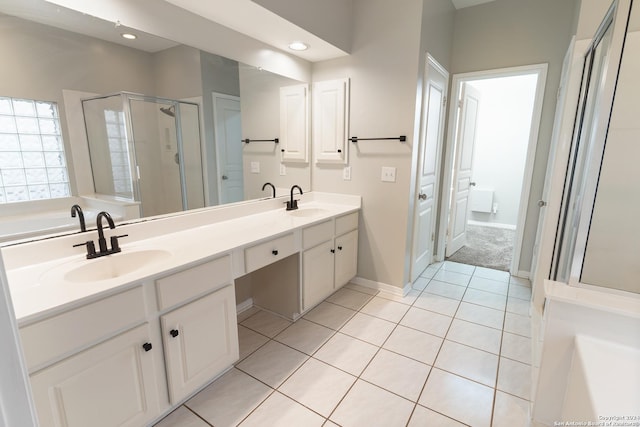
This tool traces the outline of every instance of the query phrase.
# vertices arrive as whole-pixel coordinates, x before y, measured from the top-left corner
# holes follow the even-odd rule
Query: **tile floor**
[[[504,272],[445,261],[428,267],[408,295],[401,297],[350,284],[339,290],[295,323],[254,308],[239,315],[240,360],[233,368],[160,422],[155,427],[258,426],[464,426],[528,426],[531,355],[530,322],[528,310],[531,291],[527,281],[511,277]]]

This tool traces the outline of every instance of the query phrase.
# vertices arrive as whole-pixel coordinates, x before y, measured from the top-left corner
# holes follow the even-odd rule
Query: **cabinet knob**
[[[278,250],[272,250],[272,254],[275,256],[278,255]]]
[[[343,249],[342,246],[338,246],[338,250],[342,250]]]
[[[338,149],[337,152],[340,153],[343,151],[340,149]]]
[[[150,343],[144,343],[142,346],[145,351],[146,352],[150,351],[152,348],[152,344]]]
[[[335,249],[331,249],[330,251],[331,253],[335,253]]]
[[[177,337],[179,335],[179,331],[175,329],[172,329],[169,333],[173,338]]]

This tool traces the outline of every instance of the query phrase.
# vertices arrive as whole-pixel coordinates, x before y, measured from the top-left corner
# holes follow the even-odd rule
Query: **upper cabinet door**
[[[282,162],[291,162],[308,163],[309,127],[308,88],[307,84],[298,85],[288,86],[280,88],[280,141],[282,152]]]
[[[348,164],[348,159],[347,153],[348,147],[347,141],[348,135],[349,101],[349,79],[339,79],[314,83],[313,88],[313,145],[315,149],[317,163]]]

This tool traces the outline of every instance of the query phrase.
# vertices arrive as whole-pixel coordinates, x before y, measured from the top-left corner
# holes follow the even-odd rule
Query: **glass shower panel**
[[[581,113],[582,119],[574,131],[574,146],[572,150],[572,164],[565,185],[565,198],[563,210],[565,216],[560,234],[561,238],[561,243],[557,266],[556,280],[566,282],[569,278],[574,252],[582,205],[584,186],[585,171],[593,135],[594,112],[598,101],[598,89],[604,76],[603,67],[610,44],[611,26],[609,26],[600,41],[585,59],[585,71],[583,75],[583,102],[581,106]]]
[[[126,124],[126,118],[123,108],[122,98],[119,94],[101,98],[97,98],[83,101],[83,109],[95,189],[96,193],[119,197],[131,200],[135,199],[132,175],[132,150],[131,143],[127,137]]]
[[[199,108],[197,104],[193,104],[181,102],[178,104],[180,121],[179,122],[180,132],[182,143],[182,158],[178,159],[182,162],[185,185],[187,204],[187,209],[201,208],[205,206],[204,192],[204,178],[201,151],[201,138],[200,133]]]
[[[631,11],[620,67],[597,187],[580,282],[640,294],[640,266],[638,259],[640,252],[640,189],[640,168],[636,165],[640,155],[640,124],[638,120],[638,99],[640,99],[640,85],[637,80],[640,73],[640,5],[634,2]]]
[[[179,147],[176,122],[176,111],[175,103],[168,101],[164,102],[150,98],[137,98],[129,97],[129,103],[132,131],[133,136],[138,177],[139,198],[143,216],[154,216],[183,210],[183,197],[181,177]]]

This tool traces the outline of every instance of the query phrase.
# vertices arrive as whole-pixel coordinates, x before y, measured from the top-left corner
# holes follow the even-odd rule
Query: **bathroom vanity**
[[[238,357],[238,342],[236,318],[236,283],[251,283],[254,304],[295,320],[356,275],[360,197],[317,193],[308,193],[301,197],[299,210],[285,211],[282,198],[235,204],[121,226],[105,232],[112,235],[129,234],[121,240],[122,253],[86,260],[83,248],[72,246],[95,237],[95,231],[2,248],[2,255],[12,296],[38,416],[42,426],[137,426],[149,424],[165,415],[231,367]]]

